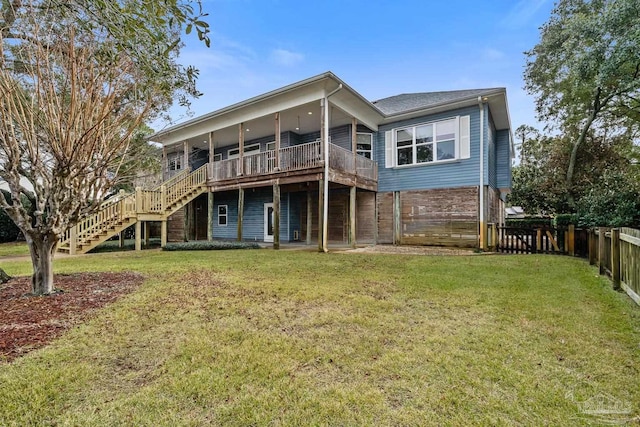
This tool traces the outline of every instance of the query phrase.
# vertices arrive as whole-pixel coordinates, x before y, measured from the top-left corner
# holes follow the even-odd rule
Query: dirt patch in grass
[[[81,273],[69,275],[55,275],[54,282],[59,292],[49,296],[36,297],[28,294],[30,287],[30,277],[17,277],[0,286],[0,361],[10,361],[31,351],[43,347],[67,330],[87,319],[98,309],[137,288],[144,281],[144,275],[128,273]]]
[[[474,251],[473,249],[440,247],[434,246],[408,246],[404,245],[400,246],[386,245],[375,245],[344,251],[350,253],[373,253],[394,254],[425,255],[440,256],[463,255],[479,255],[484,253]]]

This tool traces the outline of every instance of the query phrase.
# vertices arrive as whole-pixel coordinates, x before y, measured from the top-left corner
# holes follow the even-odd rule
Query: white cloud
[[[503,59],[506,57],[505,53],[499,50],[492,48],[487,48],[483,50],[482,55],[483,59],[487,60],[491,60],[494,61]]]
[[[551,0],[520,0],[511,8],[507,15],[503,18],[502,23],[505,26],[512,29],[516,29],[528,25],[537,12],[547,3]]]
[[[270,58],[273,63],[283,66],[288,67],[293,66],[301,62],[304,58],[303,54],[283,49],[276,49],[271,52]]]

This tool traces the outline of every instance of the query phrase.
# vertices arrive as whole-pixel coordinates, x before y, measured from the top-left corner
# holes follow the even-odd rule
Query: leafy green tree
[[[142,123],[152,120],[164,111],[175,100],[185,105],[191,97],[199,95],[195,83],[198,73],[194,68],[182,66],[178,61],[183,33],[191,33],[194,28],[199,38],[209,45],[208,26],[202,19],[201,0],[0,0],[2,7],[0,14],[0,179],[8,185],[12,203],[0,193],[0,205],[22,231],[29,246],[33,265],[32,290],[33,294],[48,294],[54,291],[52,261],[60,236],[82,216],[97,210],[103,197],[123,179],[120,173],[127,164],[132,140]],[[20,196],[32,191],[34,196],[34,212],[30,213]]]
[[[559,0],[549,20],[541,29],[541,39],[533,49],[526,53],[528,57],[524,76],[527,90],[536,97],[537,112],[540,118],[561,129],[564,134],[571,137],[570,154],[564,170],[568,205],[574,210],[576,205],[575,175],[579,153],[592,131],[615,133],[623,133],[632,127],[637,127],[640,114],[640,13],[640,3],[636,0]]]
[[[566,164],[571,154],[572,142],[569,138],[558,136],[547,136],[534,132],[523,133],[523,129],[519,128],[515,132],[516,138],[525,136],[518,145],[521,161],[513,170],[513,188],[509,198],[510,204],[522,206],[529,214],[557,214],[576,211],[582,225],[637,226],[640,213],[640,171],[634,157],[638,147],[634,145],[632,135],[627,134],[610,137],[596,136],[591,131],[587,136],[585,145],[578,155],[573,188],[576,199],[576,208],[570,207],[564,197],[567,191],[563,177],[562,166]]]

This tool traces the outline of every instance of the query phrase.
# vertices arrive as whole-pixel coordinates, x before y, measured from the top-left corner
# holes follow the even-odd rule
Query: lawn
[[[623,294],[612,292],[610,284],[582,260],[550,256],[408,256],[261,250],[247,251],[163,252],[154,250],[141,253],[110,253],[57,259],[56,272],[107,271],[139,271],[149,278],[140,289],[102,310],[96,318],[64,335],[49,346],[0,367],[0,425],[436,425],[585,425],[599,421],[588,414],[589,405],[604,396],[626,410],[618,418],[630,419],[640,414],[640,309]],[[0,261],[10,275],[30,274],[28,261]]]
[[[0,244],[0,257],[17,256],[29,255],[29,250],[27,244],[24,242],[17,242],[15,243],[4,243]]]

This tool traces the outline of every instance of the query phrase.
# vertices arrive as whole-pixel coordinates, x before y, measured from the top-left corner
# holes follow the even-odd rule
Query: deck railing
[[[218,181],[237,178],[241,176],[253,176],[264,175],[274,173],[310,169],[322,166],[323,162],[321,146],[321,140],[282,148],[278,152],[279,165],[276,164],[276,151],[272,150],[244,156],[241,171],[239,159],[222,160],[209,164],[209,180]],[[361,177],[373,180],[377,180],[378,173],[377,164],[371,160],[336,145],[330,144],[329,155],[329,163],[331,168],[348,173],[354,173]]]
[[[377,181],[377,163],[363,156],[355,154],[351,151],[336,145],[330,143],[329,156],[329,166],[333,169],[349,173],[354,173],[359,176]]]

